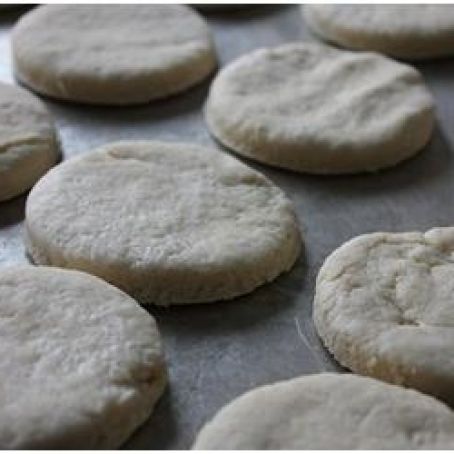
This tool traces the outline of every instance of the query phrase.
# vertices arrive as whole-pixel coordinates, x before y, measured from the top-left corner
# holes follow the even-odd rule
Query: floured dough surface
[[[26,223],[28,250],[35,262],[85,270],[101,277],[126,291],[144,303],[162,304],[207,302],[234,297],[249,292],[289,269],[299,254],[301,240],[296,219],[290,202],[281,191],[262,175],[229,156],[213,150],[187,144],[139,141],[113,143],[62,164],[40,181],[29,196],[26,209]]]
[[[359,236],[346,243],[328,257],[318,275],[314,305],[314,319],[318,332],[326,346],[340,363],[356,372],[412,387],[439,397],[452,404],[454,400],[454,361],[452,353],[454,344],[454,228],[437,228],[424,233],[376,233]]]
[[[212,84],[206,108],[206,119],[212,133],[220,142],[240,154],[268,164],[303,172],[330,174],[372,171],[393,165],[419,152],[428,141],[433,129],[433,101],[418,72],[410,67],[374,53],[359,53],[343,51],[312,43],[294,43],[272,48],[260,49],[241,57],[222,70]]]
[[[2,449],[114,449],[119,447],[150,414],[165,385],[166,377],[159,336],[154,319],[131,298],[119,290],[97,278],[81,272],[44,267],[21,266],[0,269],[0,368],[2,380],[0,391],[0,445]]]
[[[43,103],[32,95],[20,88],[0,82],[0,202],[19,195],[31,188],[40,177],[57,161],[59,153],[55,129],[51,117]]]
[[[193,449],[214,450],[218,449],[227,450],[360,449],[454,449],[454,414],[447,406],[426,395],[372,379],[348,374],[333,374],[327,373],[302,377],[255,389],[236,399],[221,410],[200,432]]]
[[[187,6],[170,4],[164,5],[78,5],[47,5],[38,7],[22,17],[13,30],[12,42],[15,73],[20,81],[40,93],[65,100],[95,104],[132,104],[143,103],[179,92],[199,82],[210,74],[216,66],[215,51],[211,35],[206,23],[197,13]]]
[[[332,5],[313,4],[304,6],[304,14],[306,22],[315,33],[323,39],[345,47],[360,50],[371,50],[386,54],[394,57],[408,59],[420,59],[449,56],[454,54],[454,5],[426,4],[413,5],[409,4],[401,5],[384,4],[368,5],[357,4],[353,5]]]

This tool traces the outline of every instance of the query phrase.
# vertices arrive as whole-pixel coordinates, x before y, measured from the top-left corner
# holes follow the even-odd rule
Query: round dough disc
[[[318,275],[314,305],[314,320],[319,334],[325,344],[339,362],[353,371],[395,383],[412,387],[454,403],[454,361],[452,353],[454,348],[454,228],[439,228],[423,233],[375,233],[360,236],[349,241],[328,257]]]
[[[322,174],[334,174],[372,171],[393,165],[419,152],[429,140],[433,127],[433,101],[418,72],[413,68],[372,53],[358,53],[343,51],[312,43],[293,43],[274,48],[260,49],[241,57],[220,72],[211,87],[206,108],[206,119],[211,131],[222,143],[238,153],[267,164],[298,171]]]
[[[85,103],[119,105],[143,103],[182,91],[199,82],[210,74],[216,66],[215,50],[207,24],[194,10],[182,5],[67,5],[42,5],[22,17],[14,29],[12,41],[14,62],[16,75],[21,82],[40,93],[65,100]]]
[[[58,145],[54,125],[46,108],[42,102],[24,90],[4,83],[0,83],[0,201],[4,201],[19,195],[31,188],[35,183],[49,168],[55,164],[59,156]]]
[[[291,267],[299,254],[300,237],[296,219],[290,202],[281,191],[262,175],[223,153],[186,144],[138,141],[113,143],[81,157],[63,163],[41,180],[29,196],[26,209],[26,225],[29,253],[36,263],[47,264],[84,270],[101,277],[128,292],[142,302],[159,304],[207,302],[231,298],[248,292],[274,278]]]
[[[339,450],[349,449],[454,449],[454,413],[441,402],[417,392],[368,378],[347,374],[336,374],[326,373],[302,377],[255,389],[236,399],[221,410],[200,432],[193,449],[214,450],[296,450],[319,449]]]
[[[149,416],[166,383],[166,376],[159,335],[154,319],[131,298],[119,290],[97,278],[81,272],[44,267],[21,266],[0,269],[0,367],[2,384],[0,394],[0,445],[2,449],[114,449],[119,447]]]
[[[394,57],[408,59],[419,59],[449,56],[454,54],[454,5],[419,4],[415,5],[382,5],[331,5],[311,4],[303,7],[305,19],[311,30],[323,39],[348,48],[360,50],[371,50],[383,53]]]

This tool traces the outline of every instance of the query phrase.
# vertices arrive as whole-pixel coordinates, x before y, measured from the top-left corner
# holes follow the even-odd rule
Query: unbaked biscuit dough
[[[318,275],[314,305],[314,319],[318,332],[324,343],[340,363],[356,372],[417,389],[445,400],[450,404],[454,404],[454,359],[452,353],[454,346],[454,228],[437,228],[424,233],[373,233],[356,237],[340,247],[327,258]]]
[[[327,373],[302,377],[255,389],[234,400],[222,409],[201,431],[192,449],[215,450],[248,450],[365,449],[454,449],[454,413],[446,406],[435,399],[412,390],[408,390],[372,379],[348,374],[336,374]]]
[[[391,166],[414,155],[424,147],[432,134],[434,119],[434,102],[419,73],[413,68],[376,54],[344,51],[313,43],[292,43],[273,48],[260,49],[243,56],[222,69],[212,84],[206,107],[206,120],[213,135],[223,144],[240,154],[264,163],[297,171],[320,174],[336,174],[372,171]]]
[[[119,105],[143,103],[170,95],[184,90],[206,78],[215,69],[216,59],[213,41],[206,22],[191,8],[177,4],[107,5],[53,5],[39,6],[22,17],[13,30],[12,49],[16,76],[21,82],[40,93],[65,100],[85,103]]]
[[[40,177],[52,166],[56,163],[59,155],[56,133],[51,117],[43,103],[38,99],[21,88],[0,82],[0,201],[5,201],[21,194],[31,188]]]
[[[143,303],[170,304],[209,302],[234,297],[251,291],[291,268],[299,254],[301,241],[297,222],[291,203],[280,190],[262,175],[224,153],[188,144],[139,141],[113,143],[77,158],[66,161],[44,177],[30,194],[26,208],[27,250],[36,263],[80,269],[99,276],[128,292]]]
[[[394,57],[408,59],[420,59],[450,56],[454,54],[454,5],[426,4],[410,5],[373,4],[337,5],[310,4],[303,7],[305,21],[315,33],[323,39],[351,49],[377,51]]]
[[[0,448],[5,449],[114,449],[119,447],[149,416],[166,383],[166,376],[159,335],[154,319],[131,298],[116,288],[97,278],[81,272],[44,267],[20,266],[0,269]]]

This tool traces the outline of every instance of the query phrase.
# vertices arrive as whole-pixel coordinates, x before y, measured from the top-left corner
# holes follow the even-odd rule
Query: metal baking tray
[[[305,251],[290,272],[249,295],[226,302],[186,307],[148,308],[158,321],[163,337],[170,376],[170,385],[147,423],[135,433],[125,447],[139,449],[185,449],[190,447],[198,430],[222,406],[243,392],[259,385],[315,372],[341,370],[320,345],[311,320],[311,309],[316,275],[325,257],[335,248],[355,235],[375,231],[404,231],[451,225],[454,221],[454,166],[452,149],[454,138],[454,61],[445,59],[418,64],[437,102],[438,122],[432,142],[419,155],[391,169],[368,175],[333,177],[322,177],[299,174],[247,162],[266,175],[284,190],[292,200],[297,211],[305,243]],[[193,142],[221,149],[211,138],[204,123],[202,110],[209,86],[210,80],[183,94],[145,106],[128,108],[90,107],[44,100],[56,119],[65,159],[111,141],[122,139],[155,139]],[[213,31],[221,66],[252,49],[294,41],[314,39],[306,28],[297,5],[257,6],[205,12]],[[22,241],[22,227],[26,196],[0,204],[0,264],[27,262]],[[2,12],[0,19],[0,79],[12,83],[9,43],[11,27],[25,9]]]

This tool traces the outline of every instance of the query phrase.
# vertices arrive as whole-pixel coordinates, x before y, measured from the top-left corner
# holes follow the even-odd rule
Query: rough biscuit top
[[[320,173],[337,173],[372,170],[394,164],[419,151],[426,143],[431,134],[433,121],[433,101],[418,72],[411,67],[373,53],[357,53],[339,50],[322,45],[309,43],[292,43],[273,48],[260,49],[241,57],[223,69],[212,84],[206,108],[206,117],[211,130],[220,141],[240,153],[263,162],[296,170]]]
[[[454,54],[454,6],[429,4],[413,5],[314,5],[304,5],[304,13],[306,20],[316,34],[328,40],[350,48],[365,50],[373,50],[397,57],[413,59],[436,57]]]
[[[0,368],[2,379],[0,390],[0,446],[4,449],[105,448],[116,449],[149,414],[165,383],[165,372],[159,336],[154,319],[126,294],[95,277],[79,272],[46,267],[21,266],[0,269]]]
[[[44,104],[34,96],[20,88],[9,84],[0,83],[0,202],[15,197],[29,189],[57,160],[59,152],[57,138],[53,122]]]
[[[454,228],[437,228],[424,233],[378,233],[363,235],[348,242],[333,253],[326,261],[318,275],[314,305],[314,317],[319,333],[327,346],[341,363],[355,371],[415,387],[450,401],[454,400],[454,361],[452,355],[454,343]]]
[[[24,15],[15,26],[12,39],[13,55],[16,75],[24,83],[39,92],[65,99],[90,103],[123,104],[143,102],[165,96],[183,89],[203,78],[216,66],[216,60],[212,38],[206,22],[193,10],[186,5],[49,5],[41,6]]]
[[[331,374],[327,373],[302,377],[255,389],[236,399],[225,407],[201,430],[193,449],[229,449],[233,450],[298,449],[447,449],[454,447],[454,414],[447,406],[428,396],[368,378],[347,374]]]
[[[300,239],[297,222],[290,202],[281,191],[264,176],[224,153],[187,144],[137,141],[113,143],[62,164],[48,174],[35,186],[27,202],[26,225],[31,244],[39,251],[34,257],[39,262],[86,269],[133,293],[150,290],[151,303],[186,302],[229,297],[263,283],[289,268],[299,253]]]
[[[19,161],[24,160],[29,154],[44,152],[53,156],[57,156],[57,148],[55,131],[52,119],[44,104],[37,98],[21,88],[0,82],[0,174],[10,169]]]

